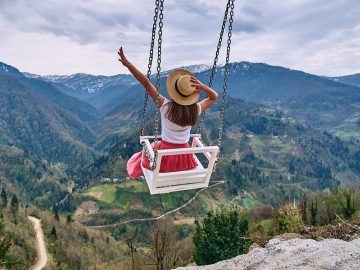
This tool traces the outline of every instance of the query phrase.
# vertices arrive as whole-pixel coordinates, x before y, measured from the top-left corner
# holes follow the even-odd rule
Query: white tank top
[[[176,124],[172,122],[166,118],[166,115],[168,111],[168,106],[166,106],[170,101],[165,98],[162,107],[160,108],[161,118],[161,130],[162,140],[166,141],[167,142],[177,144],[181,144],[188,143],[190,139],[190,136],[191,126],[187,126],[183,127]],[[201,107],[200,103],[197,103],[199,115],[201,114]]]

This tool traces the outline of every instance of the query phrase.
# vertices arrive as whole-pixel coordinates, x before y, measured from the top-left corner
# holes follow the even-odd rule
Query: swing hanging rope
[[[159,18],[158,43],[157,68],[156,85],[157,92],[156,97],[155,119],[154,124],[155,128],[154,132],[155,136],[154,149],[154,160],[143,142],[143,147],[147,157],[152,165],[152,169],[155,170],[158,156],[157,147],[159,131],[159,105],[158,107],[160,92],[159,94],[160,86],[161,60],[161,54],[162,36],[164,0],[156,0],[153,20],[152,35],[150,46],[149,61],[148,65],[147,78],[150,80],[156,34],[157,25],[157,21]],[[218,144],[219,149],[221,149],[224,124],[225,105],[227,92],[228,69],[232,32],[232,27],[234,11],[234,4],[235,0],[228,0],[220,33],[211,74],[208,85],[211,87],[215,76],[218,58],[222,43],[222,40],[228,18],[229,8],[230,10],[230,14],[228,30],[226,61],[224,68],[224,78],[222,99],[220,117],[219,139]],[[148,93],[145,92],[142,120],[140,135],[144,137],[147,105],[148,103]],[[201,133],[205,115],[205,112],[202,112],[198,128],[198,133]],[[218,155],[216,162],[218,162],[219,154]]]

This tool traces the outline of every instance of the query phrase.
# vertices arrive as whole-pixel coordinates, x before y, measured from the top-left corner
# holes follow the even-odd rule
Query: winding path
[[[44,239],[44,235],[41,226],[41,220],[32,216],[28,216],[28,218],[33,224],[36,234],[37,246],[37,250],[38,260],[35,265],[30,268],[32,270],[39,270],[43,269],[46,265],[47,261],[47,254],[46,247]]]
[[[114,227],[121,224],[125,224],[136,221],[149,221],[158,220],[185,207],[197,198],[200,192],[209,188],[216,186],[220,184],[224,184],[226,182],[224,181],[217,181],[216,183],[207,187],[200,189],[202,190],[197,191],[195,195],[188,201],[184,204],[179,207],[169,211],[157,217],[147,218],[138,218],[125,221],[111,224],[103,225],[87,226],[90,228],[97,228],[97,229]]]

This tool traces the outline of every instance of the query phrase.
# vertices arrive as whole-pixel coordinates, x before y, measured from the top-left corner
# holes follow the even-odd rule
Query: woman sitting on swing
[[[217,99],[218,95],[214,90],[197,80],[192,73],[184,69],[176,69],[169,74],[167,80],[166,87],[171,100],[168,100],[159,93],[158,105],[160,109],[161,117],[161,134],[162,140],[157,143],[157,150],[167,149],[189,148],[190,133],[191,127],[195,125],[198,117],[201,113],[210,107]],[[179,155],[164,156],[161,161],[160,168],[160,172],[170,172],[194,169],[197,165],[192,153]],[[122,47],[118,50],[119,60],[133,75],[143,86],[155,103],[156,100],[157,90],[144,74],[142,73],[133,65],[126,58]],[[151,169],[148,159],[142,159],[142,152],[138,152],[133,155],[127,163],[127,170],[130,177],[134,179],[140,177],[143,173],[141,167],[141,161],[145,168]],[[200,89],[208,96],[200,102],[197,102],[200,95]]]

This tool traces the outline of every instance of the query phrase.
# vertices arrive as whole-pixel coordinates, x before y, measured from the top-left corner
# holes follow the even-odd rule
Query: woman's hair
[[[176,124],[183,127],[188,126],[194,126],[196,123],[199,114],[198,107],[197,103],[196,103],[189,105],[182,105],[178,104],[172,100],[168,103],[167,102],[168,110],[166,116],[167,119]]]

